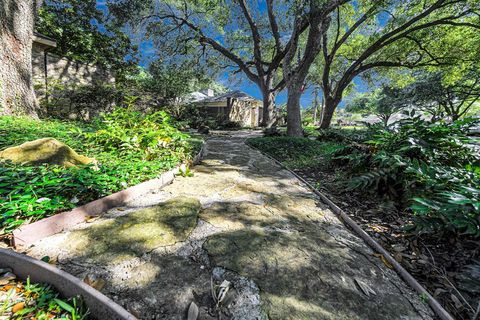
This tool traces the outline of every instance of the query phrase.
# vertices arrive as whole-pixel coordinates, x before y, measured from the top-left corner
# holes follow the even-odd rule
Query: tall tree
[[[33,89],[31,56],[34,19],[34,14],[37,8],[40,4],[40,0],[2,0],[0,3],[0,114],[21,114],[37,116],[37,103]]]
[[[323,43],[321,59],[319,60],[322,70],[319,80],[323,88],[325,99],[325,106],[322,118],[321,128],[327,128],[330,124],[334,111],[341,101],[346,89],[351,85],[354,78],[374,69],[385,68],[412,68],[434,66],[451,63],[455,59],[447,52],[441,52],[439,56],[434,56],[427,45],[441,35],[445,29],[467,28],[480,28],[480,2],[470,0],[428,0],[396,1],[391,0],[377,1],[364,0],[337,7],[328,32],[323,33]]]
[[[108,19],[108,15],[98,7],[96,0],[46,0],[39,10],[36,22],[36,31],[53,38],[57,41],[57,47],[52,51],[57,55],[78,61],[100,65],[106,68],[114,70],[117,74],[117,78],[122,78],[126,71],[135,68],[136,62],[137,48],[132,43],[128,35],[123,32],[120,25],[116,23],[116,19]]]
[[[267,9],[261,12],[256,1],[238,0],[230,1],[166,1],[153,6],[146,10],[140,19],[147,28],[151,34],[164,40],[168,39],[177,44],[187,44],[194,40],[200,48],[197,52],[205,52],[205,49],[213,50],[222,56],[227,62],[229,67],[245,74],[247,78],[258,86],[263,96],[263,125],[268,126],[273,125],[274,119],[275,96],[285,86],[282,81],[277,80],[276,75],[286,51],[290,45],[291,41],[283,46],[281,38],[285,24],[278,24],[279,20],[286,23],[288,18],[285,14],[280,17],[275,13],[272,0],[267,0]],[[135,0],[130,0],[123,4],[131,7]],[[267,23],[260,23],[263,19]]]
[[[402,89],[388,86],[383,86],[383,87],[370,93],[358,94],[351,102],[347,104],[345,110],[349,112],[372,114],[376,115],[383,123],[385,127],[388,126],[388,123],[392,115],[409,106],[405,99],[404,92]]]
[[[334,0],[326,1],[312,0],[306,2],[296,8],[294,24],[292,35],[292,45],[286,53],[283,62],[283,70],[284,80],[288,89],[287,108],[287,134],[291,136],[303,136],[303,131],[301,121],[300,100],[310,68],[318,55],[322,47],[322,37],[327,31],[330,24],[330,13],[341,5],[348,2],[350,0]],[[303,24],[308,24],[308,31],[306,35],[303,35],[304,31]],[[302,42],[301,36],[305,38]]]
[[[464,74],[463,77],[455,81],[447,81],[441,72],[431,73],[423,72],[417,75],[418,80],[405,88],[404,90],[405,101],[431,114],[434,120],[447,116],[454,121],[466,115],[471,108],[480,100],[480,71],[475,69]]]
[[[315,57],[321,43],[319,36],[330,11],[345,0],[315,0],[303,1],[289,0],[281,1],[267,0],[263,1],[243,0],[211,1],[190,1],[185,0],[160,2],[145,11],[141,18],[142,22],[161,39],[170,39],[170,43],[183,44],[195,40],[203,49],[208,48],[217,52],[238,72],[245,74],[247,78],[258,86],[263,96],[263,125],[268,126],[272,125],[275,119],[273,117],[275,97],[286,85],[290,91],[289,135],[301,135],[299,98],[301,89],[310,66]],[[121,3],[127,7],[138,5],[138,0],[131,0]],[[116,5],[114,12],[121,12],[121,6]],[[297,63],[296,56],[300,56]]]

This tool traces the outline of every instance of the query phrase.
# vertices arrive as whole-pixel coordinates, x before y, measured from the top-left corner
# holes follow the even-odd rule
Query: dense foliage
[[[249,144],[267,153],[277,159],[279,159],[286,165],[294,169],[306,168],[314,166],[334,154],[333,153],[344,146],[333,141],[322,142],[298,137],[292,137],[280,136],[276,137],[255,138],[247,140]]]
[[[0,149],[18,145],[24,142],[47,137],[53,137],[67,144],[80,153],[96,159],[99,163],[98,169],[90,166],[66,169],[58,166],[24,166],[2,163],[0,169],[0,231],[8,232],[23,223],[37,220],[60,211],[68,209],[158,176],[163,172],[172,168],[182,161],[189,161],[198,149],[200,140],[193,140],[173,127],[169,118],[163,112],[147,116],[124,109],[116,109],[113,114],[100,119],[90,125],[60,122],[51,120],[40,121],[26,118],[0,117]]]
[[[109,20],[105,12],[99,9],[95,0],[47,0],[39,10],[35,26],[37,31],[56,40],[57,46],[53,52],[60,56],[87,63],[98,64],[104,67],[114,69],[117,73],[117,77],[126,70],[134,66],[137,53],[137,49],[130,39],[113,20]]]
[[[307,170],[315,170],[321,166],[338,167],[336,186],[343,187],[347,190],[363,190],[365,194],[372,193],[378,197],[393,200],[397,207],[407,213],[413,213],[414,223],[410,226],[420,232],[442,231],[446,234],[464,234],[480,238],[480,158],[478,150],[478,142],[467,136],[470,127],[475,123],[471,120],[459,121],[449,124],[441,122],[433,123],[426,121],[412,113],[410,117],[401,120],[391,127],[373,126],[366,130],[349,130],[331,129],[318,132],[318,141],[304,138],[270,137],[251,139],[249,143],[277,158],[292,169]]]
[[[26,281],[20,281],[15,279],[4,285],[0,285],[0,291],[4,292],[5,294],[0,305],[0,316],[4,319],[36,319],[40,320],[53,319],[89,320],[89,311],[86,307],[81,297],[76,297],[68,299],[61,299],[57,291],[49,285],[44,284],[32,283],[28,277]]]
[[[417,218],[415,225],[417,229],[430,231],[435,230],[452,231],[480,237],[480,158],[473,141],[466,135],[474,122],[469,120],[455,122],[451,124],[428,122],[417,116],[401,120],[392,128],[372,127],[372,138],[364,143],[372,147],[367,151],[353,147],[347,147],[337,159],[347,160],[352,172],[364,172],[351,180],[350,187],[376,191],[388,195],[399,202],[408,202]]]

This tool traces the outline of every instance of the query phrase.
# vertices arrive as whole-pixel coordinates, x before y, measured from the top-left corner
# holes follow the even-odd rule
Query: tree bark
[[[263,114],[261,124],[262,127],[270,128],[271,127],[275,124],[277,120],[275,116],[275,94],[271,92],[268,88],[265,92],[262,92],[263,98]]]
[[[37,117],[37,109],[38,105],[33,88],[32,71],[32,41],[33,35],[34,17],[39,1],[25,0],[2,0],[0,3],[0,114],[7,115],[27,115]]]
[[[300,86],[295,82],[288,87],[287,112],[287,136],[295,136],[299,137],[303,136],[302,124],[301,122],[300,99],[302,94]]]
[[[320,129],[328,129],[330,126],[335,110],[337,107],[340,101],[337,99],[326,97],[325,99],[325,103],[322,112],[322,117],[320,127]]]

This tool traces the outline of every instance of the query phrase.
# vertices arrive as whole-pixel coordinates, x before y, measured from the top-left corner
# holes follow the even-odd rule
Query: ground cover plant
[[[88,309],[84,305],[80,298],[62,299],[56,291],[51,286],[43,284],[32,283],[29,278],[26,281],[18,280],[11,270],[3,269],[0,278],[0,318],[4,319],[35,319],[42,320],[55,319],[84,320],[89,319]]]
[[[382,125],[374,126],[364,130],[352,130],[334,129],[312,132],[310,138],[270,137],[249,139],[248,143],[274,157],[325,192],[371,235],[378,241],[443,303],[446,308],[458,319],[471,319],[476,310],[480,293],[480,284],[478,280],[480,249],[480,156],[475,146],[475,139],[467,135],[474,121],[466,119],[449,124],[442,122],[430,123],[412,113],[409,118],[404,119],[387,128]]]
[[[119,108],[90,124],[75,122],[61,122],[54,120],[40,120],[18,117],[0,117],[0,150],[36,139],[51,137],[67,144],[79,153],[95,159],[98,164],[80,167],[66,168],[50,165],[28,166],[4,162],[0,164],[0,234],[8,234],[15,228],[24,223],[32,222],[67,209],[72,208],[158,176],[162,173],[171,169],[181,162],[189,162],[200,147],[201,141],[177,130],[168,116],[162,112],[146,115],[126,109]]]

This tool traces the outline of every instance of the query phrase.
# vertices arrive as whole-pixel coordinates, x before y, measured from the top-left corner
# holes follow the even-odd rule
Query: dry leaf
[[[452,294],[451,293],[451,298],[455,305],[455,308],[459,309],[463,308],[463,306],[462,302],[458,299],[456,295]]]
[[[217,303],[217,298],[215,290],[214,282],[213,281],[213,277],[211,277],[211,291],[212,297],[215,303]]]
[[[104,287],[106,283],[102,278],[98,278],[94,276],[88,275],[84,278],[84,280],[83,281],[90,286],[99,291],[101,291]]]
[[[385,266],[390,269],[393,269],[393,265],[381,254],[377,253],[375,253],[374,256],[379,257]]]
[[[376,292],[369,286],[364,282],[356,278],[354,278],[354,280],[355,282],[362,291],[367,297],[370,297],[370,295],[376,295]]]
[[[188,320],[197,320],[199,315],[199,311],[198,306],[194,303],[196,302],[192,302],[190,305],[188,312]]]
[[[99,219],[99,216],[89,216],[86,218],[86,222],[88,223],[91,223]]]
[[[6,273],[0,277],[0,285],[5,285],[9,283],[12,280],[16,279],[16,275],[10,272],[8,272]]]
[[[219,290],[217,296],[217,305],[219,305],[225,298],[229,290],[230,286],[231,283],[229,281],[225,280],[224,280],[219,287]]]
[[[19,311],[24,309],[25,307],[25,303],[23,302],[22,302],[15,304],[12,308],[12,313],[15,313]]]

